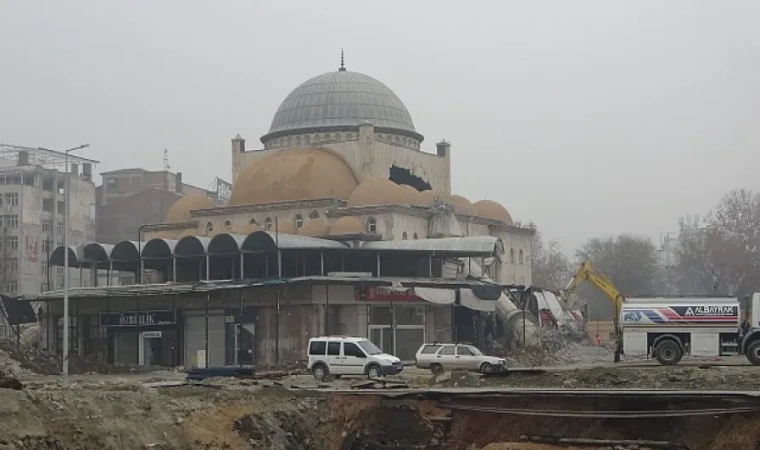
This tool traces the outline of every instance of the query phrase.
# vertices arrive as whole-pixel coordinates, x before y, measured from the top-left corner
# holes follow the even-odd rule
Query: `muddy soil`
[[[631,439],[642,438],[687,443],[692,450],[753,449],[760,438],[760,413],[751,413],[678,419],[574,419],[551,417],[520,416],[447,408],[447,401],[424,401],[413,399],[389,399],[374,395],[352,395],[307,391],[293,391],[271,384],[230,383],[226,385],[150,388],[133,382],[77,384],[68,389],[47,385],[21,390],[0,389],[0,450],[75,449],[119,450],[156,449],[210,450],[214,449],[333,450],[427,449],[448,450],[552,450],[573,448],[546,444],[525,443],[522,435],[555,435],[579,438]],[[515,401],[505,406],[573,410],[597,407],[610,410],[616,405],[567,404],[565,400]],[[480,399],[485,407],[500,399]]]

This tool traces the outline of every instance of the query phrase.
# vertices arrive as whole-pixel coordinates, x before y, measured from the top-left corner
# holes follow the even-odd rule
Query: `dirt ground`
[[[583,419],[523,416],[446,409],[447,402],[386,399],[372,395],[355,396],[321,391],[290,390],[271,382],[254,384],[249,380],[237,380],[203,385],[183,385],[171,387],[153,387],[137,382],[80,382],[67,389],[54,385],[27,386],[21,391],[0,388],[0,450],[72,449],[115,450],[159,449],[210,450],[214,449],[335,450],[422,449],[455,450],[486,450],[633,449],[646,450],[646,446],[568,446],[525,442],[522,436],[553,434],[578,438],[609,439],[658,439],[687,444],[691,450],[718,450],[753,449],[760,438],[760,413],[668,419]],[[572,409],[577,407],[558,400],[522,401],[538,408]]]

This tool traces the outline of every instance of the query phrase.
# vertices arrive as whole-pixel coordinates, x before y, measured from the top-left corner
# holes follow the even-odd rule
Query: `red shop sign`
[[[384,286],[364,286],[360,285],[355,287],[354,296],[356,301],[380,301],[387,302],[396,301],[417,302],[423,300],[414,294],[412,289],[399,290]]]

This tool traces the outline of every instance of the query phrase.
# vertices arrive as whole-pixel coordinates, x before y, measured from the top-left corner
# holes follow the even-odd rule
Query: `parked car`
[[[328,336],[310,339],[308,349],[308,368],[316,379],[321,381],[331,374],[338,378],[343,375],[365,375],[371,378],[379,378],[384,376],[398,374],[404,369],[400,359],[392,355],[383,352],[369,340],[360,337]]]
[[[415,355],[416,367],[430,369],[433,374],[438,374],[446,370],[456,369],[477,371],[484,373],[502,372],[507,370],[507,363],[505,359],[491,356],[485,356],[476,346],[460,343],[428,343],[421,346]]]

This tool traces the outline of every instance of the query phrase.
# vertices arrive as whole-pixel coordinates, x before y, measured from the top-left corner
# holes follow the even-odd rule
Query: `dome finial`
[[[341,49],[341,64],[339,70],[340,71],[346,71],[346,69],[344,65],[344,51],[345,50]]]

